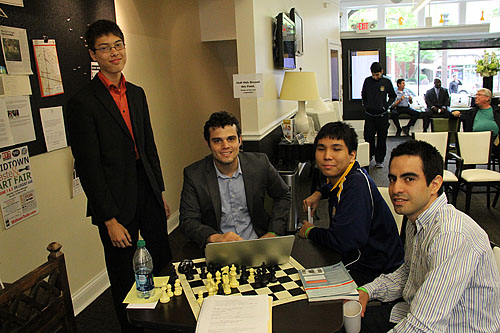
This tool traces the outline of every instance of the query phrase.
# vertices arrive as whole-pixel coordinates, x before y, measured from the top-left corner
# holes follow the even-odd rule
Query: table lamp
[[[307,133],[309,130],[309,123],[306,111],[305,102],[308,101],[320,99],[317,85],[316,72],[286,72],[284,78],[280,95],[280,99],[287,100],[294,100],[298,101],[298,111],[295,117],[295,127],[297,133]]]

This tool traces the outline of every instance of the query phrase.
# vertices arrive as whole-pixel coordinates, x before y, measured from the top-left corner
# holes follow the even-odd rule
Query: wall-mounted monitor
[[[273,55],[274,65],[276,68],[289,69],[296,69],[295,52],[295,23],[284,13],[279,13],[273,21]]]
[[[295,24],[295,34],[296,56],[302,56],[304,51],[303,50],[303,38],[304,34],[303,29],[303,21],[301,17],[295,8],[290,9],[290,18]]]
[[[349,63],[349,72],[351,80],[350,91],[350,99],[361,99],[361,93],[364,81],[366,77],[371,76],[370,66],[374,62],[379,62],[380,52],[379,50],[350,50]]]

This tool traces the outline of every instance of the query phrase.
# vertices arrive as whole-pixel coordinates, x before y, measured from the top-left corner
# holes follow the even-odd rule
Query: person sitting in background
[[[397,79],[397,86],[398,88],[396,92],[397,96],[396,99],[391,108],[391,117],[396,127],[396,136],[400,136],[402,130],[405,136],[410,136],[410,128],[415,125],[419,115],[419,112],[412,108],[411,108],[409,104],[412,103],[412,98],[409,93],[405,88],[405,79]],[[407,125],[401,128],[399,121],[400,114],[407,114],[410,116],[410,120]]]
[[[321,172],[327,179],[327,183],[303,201],[305,212],[310,206],[313,216],[321,198],[328,198],[329,206],[330,224],[328,229],[316,227],[305,220],[299,232],[300,237],[309,239],[318,244],[332,249],[341,255],[343,261],[353,278],[359,285],[371,281],[381,273],[388,273],[393,271],[403,263],[403,247],[393,215],[377,188],[372,178],[363,170],[355,159],[358,144],[356,132],[351,126],[343,122],[332,122],[323,126],[316,137],[314,143],[316,162]]]
[[[450,102],[450,98],[448,92],[446,88],[441,87],[441,80],[437,78],[434,81],[434,87],[428,90],[425,95],[425,100],[427,107],[426,111],[423,117],[423,129],[425,133],[427,130],[431,120],[430,120],[433,115],[438,115],[443,118],[448,118],[452,115],[449,110]]]
[[[449,93],[458,93],[458,86],[463,84],[462,83],[459,79],[458,79],[456,74],[453,74],[452,78],[453,78],[451,82],[449,84]]]
[[[392,151],[389,166],[389,193],[396,212],[409,218],[406,230],[405,257],[404,264],[391,274],[382,275],[370,283],[359,288],[359,301],[362,306],[362,332],[386,332],[392,328],[396,332],[500,332],[500,277],[487,234],[474,220],[448,203],[442,188],[443,178],[443,159],[438,150],[427,142],[411,140],[399,145]],[[380,306],[367,307],[368,300],[377,299],[385,303]]]

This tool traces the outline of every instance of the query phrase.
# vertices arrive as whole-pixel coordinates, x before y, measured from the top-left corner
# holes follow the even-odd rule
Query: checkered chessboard
[[[273,283],[268,283],[267,286],[260,288],[255,288],[255,284],[249,283],[240,284],[237,288],[231,288],[231,294],[227,296],[242,295],[260,295],[267,294],[273,298],[273,306],[274,306],[308,298],[303,288],[298,272],[299,269],[305,269],[295,260],[291,256],[289,262],[285,264],[277,266],[276,274],[277,282]],[[178,274],[184,292],[188,300],[194,315],[197,319],[200,310],[200,306],[197,302],[198,292],[202,290],[204,298],[208,297],[208,293],[205,286],[206,280],[200,278],[200,274],[206,263],[204,258],[192,260],[196,269],[193,279],[188,281],[184,274]],[[177,270],[179,262],[173,264]]]

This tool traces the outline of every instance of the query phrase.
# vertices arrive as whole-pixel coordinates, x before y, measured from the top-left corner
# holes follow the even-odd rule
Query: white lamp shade
[[[286,72],[284,78],[280,96],[280,99],[289,100],[302,101],[317,100],[320,98],[318,90],[317,81],[315,72]]]

